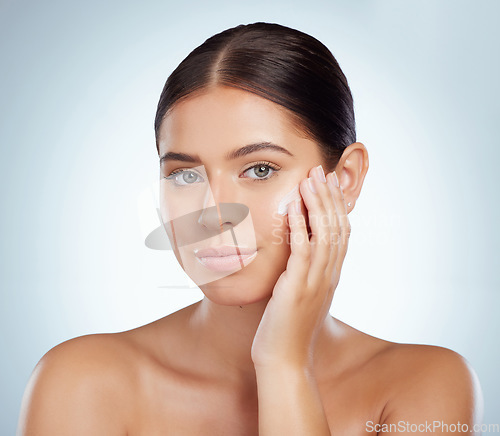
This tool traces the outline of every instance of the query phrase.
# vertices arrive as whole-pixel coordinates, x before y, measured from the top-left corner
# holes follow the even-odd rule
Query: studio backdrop
[[[153,127],[158,98],[167,76],[193,48],[222,29],[258,21],[275,22],[303,31],[319,39],[332,51],[349,81],[354,100],[358,140],[368,148],[370,165],[359,200],[349,216],[352,228],[349,248],[331,310],[332,315],[364,332],[391,341],[445,346],[463,355],[477,371],[485,396],[485,424],[500,423],[499,278],[499,132],[499,3],[492,1],[260,1],[247,2],[221,1],[59,1],[0,1],[0,194],[0,435],[14,435],[23,391],[35,365],[50,348],[70,338],[86,334],[123,331],[154,321],[202,298],[203,294],[188,280],[171,251],[150,249],[145,241],[156,220],[151,188],[157,183],[159,169]]]

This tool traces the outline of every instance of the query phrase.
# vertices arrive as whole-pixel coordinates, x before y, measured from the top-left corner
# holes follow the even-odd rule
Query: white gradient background
[[[477,370],[485,394],[485,423],[500,423],[499,277],[499,139],[499,3],[494,1],[258,1],[242,4],[232,1],[193,2],[143,1],[0,1],[0,159],[1,189],[0,344],[0,435],[14,435],[23,390],[34,366],[46,351],[62,341],[84,334],[122,331],[153,321],[202,298],[198,289],[167,289],[159,286],[188,283],[171,252],[148,250],[144,245],[137,208],[137,197],[159,173],[152,126],[156,105],[166,77],[189,52],[211,35],[238,24],[259,21],[277,22],[309,33],[329,46],[349,80],[355,102],[358,138],[369,150],[370,167],[361,195],[351,216],[352,235],[342,277],[330,312],[361,331],[392,341],[441,345],[463,354]]]

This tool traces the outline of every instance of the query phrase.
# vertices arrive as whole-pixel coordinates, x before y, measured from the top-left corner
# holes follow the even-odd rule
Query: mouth
[[[198,261],[205,267],[213,271],[222,272],[234,271],[234,270],[239,269],[251,262],[256,257],[257,249],[244,247],[232,246],[221,246],[217,247],[213,247],[196,250],[194,253]]]

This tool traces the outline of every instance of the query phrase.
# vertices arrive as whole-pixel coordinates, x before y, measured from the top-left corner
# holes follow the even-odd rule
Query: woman
[[[161,217],[178,261],[205,294],[202,300],[145,326],[119,333],[81,336],[50,349],[37,365],[26,390],[20,417],[19,435],[331,435],[349,435],[417,433],[473,430],[481,415],[481,392],[475,373],[461,355],[441,347],[392,343],[364,334],[328,315],[347,249],[350,226],[348,218],[360,193],[368,167],[367,149],[356,140],[352,96],[346,79],[331,52],[312,36],[277,24],[256,23],[238,26],[211,37],[189,55],[168,78],[158,104],[155,127],[161,174]]]

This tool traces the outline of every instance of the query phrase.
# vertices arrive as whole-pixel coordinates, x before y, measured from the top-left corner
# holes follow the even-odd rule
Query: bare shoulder
[[[134,362],[134,350],[126,336],[121,333],[113,334],[97,334],[81,336],[64,342],[49,350],[40,360],[33,371],[24,394],[19,423],[18,435],[70,434],[75,435],[91,434],[96,435],[125,435],[124,419],[127,409],[131,407],[127,402],[131,395],[126,395],[132,389],[135,381]]]
[[[382,361],[390,365],[395,384],[395,390],[406,389],[418,382],[420,388],[427,387],[447,389],[452,385],[456,387],[474,389],[479,385],[476,374],[469,362],[460,354],[445,347],[428,345],[395,343],[389,341],[378,357]]]
[[[458,390],[465,397],[480,395],[480,385],[476,374],[470,363],[460,354],[445,347],[429,345],[398,343],[385,340],[364,333],[346,324],[336,320],[350,345],[349,349],[350,361],[357,364],[362,371],[367,371],[378,376],[390,392],[390,397],[399,397],[403,394],[409,394],[418,390],[422,391],[451,392]]]
[[[478,378],[470,363],[461,354],[444,347],[428,345],[397,343],[374,337],[336,320],[344,339],[345,360],[341,370],[335,379],[337,386],[345,386],[338,393],[348,405],[342,416],[351,416],[353,422],[373,423],[373,428],[366,427],[363,431],[373,434],[427,433],[432,432],[441,434],[439,428],[430,428],[421,425],[428,423],[466,424],[469,430],[482,421],[483,405],[482,393]],[[336,398],[332,403],[339,405],[340,399]],[[365,415],[361,410],[368,411]]]
[[[116,360],[122,357],[127,353],[130,353],[130,342],[127,336],[128,332],[112,333],[90,334],[77,337],[63,342],[50,349],[41,359],[37,364],[37,368],[42,368],[53,364],[68,363],[72,363],[72,369],[77,369],[84,366],[87,370],[95,366],[110,363],[111,360]]]
[[[483,404],[481,388],[477,375],[468,361],[458,353],[449,349],[438,346],[411,344],[388,343],[377,357],[380,366],[390,370],[386,373],[388,384],[388,399],[381,418],[382,422],[393,423],[401,421],[412,423],[437,421],[455,423],[459,422],[466,423],[471,426],[482,419],[482,410]]]

